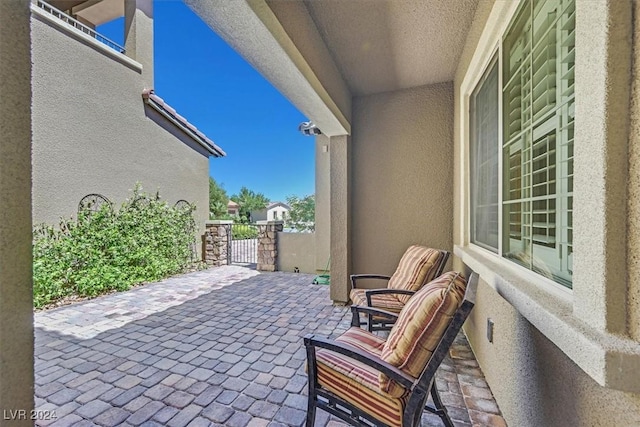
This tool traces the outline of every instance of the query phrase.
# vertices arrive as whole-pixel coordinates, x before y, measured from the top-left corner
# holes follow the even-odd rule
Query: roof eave
[[[162,99],[153,92],[153,89],[145,89],[142,93],[142,97],[144,102],[172,123],[203,148],[214,157],[222,157],[227,156],[225,152],[203,133],[181,116]]]

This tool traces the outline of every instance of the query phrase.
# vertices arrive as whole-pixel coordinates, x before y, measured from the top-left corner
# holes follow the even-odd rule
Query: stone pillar
[[[258,253],[257,270],[271,272],[276,271],[277,261],[277,233],[283,231],[283,221],[257,221],[259,231],[258,238]]]
[[[205,226],[203,258],[207,266],[213,266],[215,267],[229,264],[229,257],[228,246],[230,242],[231,230],[231,224],[234,222],[230,220],[213,220],[211,221],[206,221]]]

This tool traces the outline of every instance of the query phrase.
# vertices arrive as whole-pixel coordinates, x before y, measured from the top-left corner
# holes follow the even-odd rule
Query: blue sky
[[[238,192],[242,186],[263,194],[273,201],[284,201],[287,195],[303,196],[314,193],[314,138],[302,136],[297,130],[298,125],[307,119],[287,100],[180,1],[155,0],[154,5],[154,31],[155,93],[202,131],[228,154],[224,158],[210,158],[210,175],[225,188],[229,196]],[[120,44],[123,39],[123,20],[119,19],[96,30]]]

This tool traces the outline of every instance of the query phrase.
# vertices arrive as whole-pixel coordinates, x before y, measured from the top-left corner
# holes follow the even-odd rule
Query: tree
[[[232,200],[240,205],[239,213],[241,218],[247,221],[251,220],[250,211],[265,209],[269,202],[269,199],[261,193],[257,193],[243,186],[238,193],[231,196],[231,200]]]
[[[298,231],[315,231],[315,195],[308,195],[302,198],[293,195],[287,197],[287,202],[290,207],[290,210],[288,214],[288,219],[287,226],[295,229]]]
[[[221,218],[227,216],[227,206],[229,198],[226,192],[222,186],[218,185],[216,181],[210,176],[209,183],[209,207],[210,213],[213,218]]]

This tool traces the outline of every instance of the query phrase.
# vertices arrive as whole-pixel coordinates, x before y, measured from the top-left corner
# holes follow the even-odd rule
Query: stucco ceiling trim
[[[319,96],[336,116],[345,129],[350,131],[350,124],[346,116],[331,96],[311,66],[291,38],[272,10],[264,0],[248,0],[249,4],[287,54],[291,60],[306,79]]]
[[[291,101],[295,106],[316,123],[323,133],[329,136],[350,134],[351,126],[346,116],[337,105],[301,53],[297,48],[264,0],[255,0],[224,2],[203,2],[196,0],[184,0],[186,4],[208,25],[222,37],[227,43],[250,63]]]

